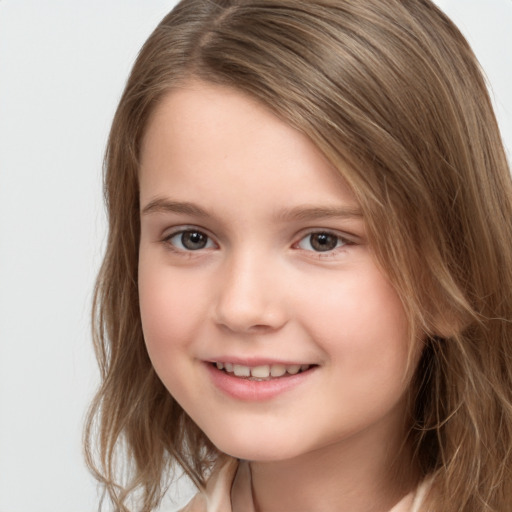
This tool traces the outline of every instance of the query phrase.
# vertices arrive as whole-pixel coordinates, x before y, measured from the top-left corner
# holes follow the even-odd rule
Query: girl
[[[113,123],[106,159],[105,187],[110,226],[106,256],[98,280],[95,304],[96,348],[104,382],[91,408],[87,431],[87,459],[118,511],[148,511],[157,506],[168,484],[169,469],[179,463],[200,491],[184,510],[196,512],[390,512],[506,512],[512,503],[512,191],[510,174],[486,87],[474,55],[455,26],[429,0],[183,0],[155,29],[137,59]],[[118,473],[121,454],[127,456],[124,478]],[[100,458],[92,456],[97,425]]]

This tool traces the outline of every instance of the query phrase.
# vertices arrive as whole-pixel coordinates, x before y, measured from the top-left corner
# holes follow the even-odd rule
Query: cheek
[[[191,284],[186,277],[186,273],[180,272],[156,261],[152,262],[141,258],[139,269],[139,297],[142,326],[146,347],[153,366],[160,379],[175,399],[183,405],[200,401],[201,388],[197,386],[192,389],[184,384],[191,380],[197,368],[189,355],[193,349],[193,343],[198,337],[203,324],[201,320],[205,314],[205,290]]]
[[[139,270],[139,297],[142,325],[146,344],[151,356],[153,352],[162,355],[166,352],[172,352],[180,346],[186,344],[191,337],[194,330],[198,328],[198,320],[203,309],[204,296],[198,288],[190,285],[185,277],[172,270],[141,259]]]
[[[332,280],[315,293],[309,295],[307,303],[302,304],[303,310],[309,314],[302,317],[310,319],[309,330],[313,332],[314,337],[330,355],[331,359],[350,365],[355,370],[367,375],[370,366],[375,371],[392,367],[396,370],[400,370],[407,360],[408,352],[408,325],[402,304],[393,287],[377,268],[368,265],[362,272],[355,272],[336,282]]]

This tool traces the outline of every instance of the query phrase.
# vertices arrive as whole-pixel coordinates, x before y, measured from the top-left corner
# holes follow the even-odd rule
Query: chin
[[[289,443],[290,439],[272,437],[264,434],[262,435],[252,436],[247,433],[244,435],[232,435],[232,432],[226,432],[227,435],[215,436],[209,437],[218,450],[226,454],[239,459],[257,462],[275,462],[283,460],[291,459],[298,456],[302,453],[297,443]]]
[[[254,462],[276,462],[290,459],[299,454],[294,453],[293,454],[280,451],[278,452],[265,449],[261,449],[261,447],[254,446],[250,447],[247,446],[243,447],[226,447],[226,449],[219,448],[224,453],[238,459]]]

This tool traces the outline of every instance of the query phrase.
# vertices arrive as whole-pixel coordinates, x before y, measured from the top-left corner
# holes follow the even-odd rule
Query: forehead
[[[321,160],[328,166],[328,161],[307,137],[281,120],[264,105],[248,95],[233,88],[196,81],[191,81],[180,87],[172,90],[164,96],[150,118],[142,143],[142,164],[147,155],[157,149],[161,152],[165,144],[175,156],[185,152],[189,158],[201,156],[218,156],[219,149],[223,149],[226,155],[236,156],[240,152],[251,150],[255,153],[259,147],[261,151],[271,149],[273,158],[284,158],[287,151],[293,149],[302,158]]]
[[[170,91],[161,101],[149,120],[141,149],[141,197],[147,201],[154,199],[155,195],[170,193],[193,183],[196,194],[205,200],[225,184],[233,194],[246,191],[261,192],[284,202],[288,191],[293,190],[295,202],[322,200],[334,203],[341,201],[355,203],[355,198],[339,173],[307,136],[285,123],[259,102],[235,89],[195,81]]]

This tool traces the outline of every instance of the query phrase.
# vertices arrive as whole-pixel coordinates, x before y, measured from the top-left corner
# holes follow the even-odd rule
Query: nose
[[[247,253],[225,260],[223,270],[219,275],[217,300],[215,306],[215,320],[217,324],[233,332],[240,333],[258,333],[271,332],[279,329],[287,323],[287,302],[285,298],[283,276],[278,265],[253,253]]]

